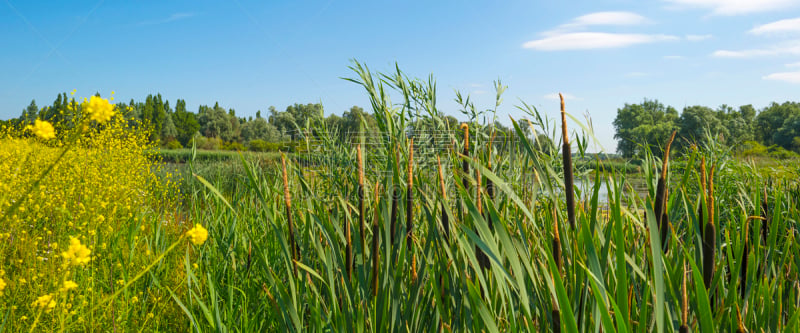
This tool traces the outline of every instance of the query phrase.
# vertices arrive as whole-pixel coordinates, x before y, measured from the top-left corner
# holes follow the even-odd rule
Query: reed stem
[[[297,266],[296,261],[299,260],[299,245],[296,243],[293,219],[291,212],[291,208],[292,204],[291,199],[291,195],[289,188],[285,154],[281,153],[282,173],[282,177],[284,190],[285,210],[289,232],[289,244],[293,262],[293,267],[294,275],[297,275]]]

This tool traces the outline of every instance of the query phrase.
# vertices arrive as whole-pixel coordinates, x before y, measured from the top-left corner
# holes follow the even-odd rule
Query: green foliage
[[[319,121],[303,132],[314,132],[326,156],[343,160],[343,166],[309,170],[299,163],[309,154],[288,155],[287,184],[291,205],[286,205],[281,167],[245,156],[238,162],[193,163],[191,170],[211,182],[186,184],[191,219],[208,226],[211,238],[197,258],[199,269],[187,269],[186,285],[193,291],[190,297],[174,296],[195,331],[345,331],[350,332],[459,331],[553,331],[554,318],[563,324],[558,332],[673,332],[682,324],[682,283],[687,284],[688,326],[702,332],[735,331],[736,313],[740,311],[745,329],[778,332],[798,327],[798,221],[796,173],[774,181],[762,195],[767,179],[749,164],[733,158],[714,136],[698,149],[676,154],[668,170],[669,195],[666,204],[671,224],[668,237],[662,241],[652,209],[661,159],[642,144],[641,177],[647,188],[645,195],[631,190],[632,179],[615,167],[619,161],[595,155],[595,167],[577,171],[577,228],[567,226],[560,150],[536,146],[559,144],[555,135],[544,141],[531,133],[553,133],[549,122],[531,106],[522,105],[535,128],[525,133],[519,121],[510,130],[521,143],[508,153],[489,152],[486,143],[493,124],[471,123],[469,157],[462,156],[461,132],[447,132],[457,147],[437,154],[442,160],[446,197],[441,193],[436,164],[425,164],[423,147],[415,147],[412,169],[414,202],[408,211],[403,200],[394,212],[392,197],[406,197],[409,123],[446,129],[447,123],[435,107],[426,110],[435,84],[408,79],[400,73],[376,74],[355,62],[356,83],[363,87],[370,98],[379,131],[389,139],[368,154],[366,166],[380,170],[366,175],[363,218],[378,228],[358,229],[357,173],[347,168],[356,162],[353,146],[339,144],[328,122]],[[700,158],[715,166],[715,208],[711,213],[717,223],[716,275],[708,287],[702,283],[699,209],[706,206],[699,179]],[[404,221],[409,211],[414,223],[412,246],[391,239],[390,218]],[[352,277],[348,277],[345,253],[347,220],[351,226],[353,257]],[[301,256],[293,258],[286,214],[292,214]],[[760,213],[762,199],[767,201],[768,235],[761,237],[761,221],[746,218]],[[485,185],[491,179],[496,197],[476,196],[477,178]],[[564,267],[556,267],[552,244],[559,244]],[[453,225],[448,238],[444,238],[442,215]],[[488,257],[490,269],[480,267],[478,249]],[[553,230],[559,230],[560,243],[553,243]],[[462,161],[473,171],[468,174],[461,173]],[[402,236],[407,231],[401,222],[395,231]],[[585,134],[576,133],[576,142],[586,141]],[[663,254],[661,244],[666,242],[671,250]],[[739,277],[743,263],[749,263],[745,274]],[[378,240],[378,251],[367,245]],[[390,95],[403,98],[392,103]]]
[[[678,112],[670,106],[665,106],[656,100],[645,100],[639,104],[627,104],[619,110],[613,124],[616,131],[614,137],[618,140],[617,151],[625,157],[642,156],[644,152],[644,145],[648,145],[649,150],[660,156],[660,150],[672,131],[678,128]]]
[[[221,148],[224,150],[239,151],[245,151],[247,150],[243,144],[233,141],[231,142],[227,142],[223,144]]]
[[[168,149],[179,149],[184,148],[178,140],[170,140],[172,141],[168,141],[165,146]]]

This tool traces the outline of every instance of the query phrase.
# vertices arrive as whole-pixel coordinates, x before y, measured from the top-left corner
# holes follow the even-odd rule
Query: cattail
[[[443,172],[440,158],[437,154],[437,164],[439,176],[439,183],[441,191],[442,196],[441,207],[441,220],[445,241],[449,243],[450,230],[449,221],[449,217],[445,209],[445,205],[447,198],[447,193],[444,181]]]
[[[763,245],[766,246],[768,238],[769,229],[768,210],[768,206],[766,186],[763,189],[763,193],[761,205],[761,215],[762,219],[761,228],[761,236]]]
[[[663,252],[668,253],[668,245],[667,238],[669,230],[669,222],[666,213],[666,205],[668,200],[667,195],[667,187],[666,180],[670,148],[673,141],[676,135],[677,131],[674,130],[666,146],[662,163],[661,173],[657,183],[656,196],[653,209],[655,214],[656,220],[660,226],[661,237]]]
[[[708,181],[708,195],[707,199],[708,215],[708,219],[703,236],[703,277],[706,288],[710,288],[712,279],[714,274],[715,266],[716,236],[716,229],[714,223],[714,201],[713,180],[714,168],[712,165]],[[705,173],[705,161],[703,160],[702,167],[704,175]]]
[[[365,238],[365,225],[364,192],[364,173],[362,153],[361,145],[359,144],[357,147],[358,178],[358,185],[357,190],[359,205],[358,207],[359,211],[359,229],[360,233],[359,237],[362,255],[362,264],[366,264],[366,254],[365,247],[366,249]]]
[[[495,194],[495,189],[493,181],[487,177],[486,191],[490,201],[494,202]],[[492,168],[491,147],[491,142],[489,144],[487,166],[490,171]],[[492,217],[491,214],[487,214],[487,219],[488,225],[490,230],[494,230]],[[494,134],[491,141],[494,141]]]
[[[687,285],[686,287],[687,281],[687,276],[688,266],[685,262],[684,265],[682,284],[682,308],[681,325],[679,328],[679,333],[689,333],[688,322],[688,304]]]
[[[483,215],[482,202],[482,178],[480,173],[478,169],[475,170],[476,186],[476,201],[478,213],[479,215]],[[476,252],[476,258],[479,264],[482,269],[490,269],[490,264],[488,256],[477,245],[475,246]]]
[[[284,195],[287,219],[289,231],[289,244],[292,257],[294,274],[297,275],[297,268],[296,261],[299,260],[299,246],[296,242],[294,232],[294,225],[291,210],[291,195],[289,189],[288,178],[285,155],[281,152],[282,174],[284,189]]]
[[[409,157],[407,169],[407,182],[406,205],[406,235],[407,251],[411,254],[412,260],[412,270],[411,272],[412,280],[416,280],[416,260],[412,250],[413,242],[413,219],[412,221],[413,213],[413,138],[409,140]]]
[[[392,203],[390,219],[390,241],[393,246],[396,240],[396,231],[397,229],[396,224],[400,195],[400,191],[398,187],[394,185],[392,196]],[[395,160],[399,164],[399,159],[398,150],[395,150]]]
[[[372,252],[371,250],[372,258],[372,285],[373,297],[377,296],[379,277],[379,249],[380,233],[379,226],[380,208],[379,204],[380,194],[380,182],[376,181],[375,187],[374,202],[375,207],[374,210],[374,216],[372,226]]]
[[[558,224],[558,220],[557,215],[555,209],[555,205],[553,205],[553,228],[552,251],[554,261],[559,272],[560,272],[563,265],[563,262],[561,250],[561,245]]]
[[[462,156],[469,157],[469,127],[466,123],[462,123],[461,128],[464,132],[464,144]],[[469,187],[469,183],[467,177],[469,174],[469,164],[465,157],[462,162],[462,169],[463,175],[462,184],[466,191]]]
[[[560,333],[561,331],[560,311],[558,308],[557,304],[553,300],[554,306],[553,304],[552,317],[552,324],[553,332],[556,333]]]
[[[566,119],[565,105],[563,95],[559,93],[562,123],[562,134],[563,140],[562,149],[562,153],[566,199],[568,219],[570,226],[573,230],[576,228],[575,215],[574,178],[572,167],[571,148],[569,141]]]

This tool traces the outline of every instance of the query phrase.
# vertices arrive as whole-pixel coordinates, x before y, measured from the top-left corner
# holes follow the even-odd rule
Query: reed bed
[[[399,332],[440,331],[651,332],[790,331],[800,326],[800,246],[797,241],[800,214],[791,190],[797,187],[794,179],[778,180],[765,192],[766,176],[714,144],[670,155],[669,142],[662,158],[645,151],[641,168],[649,192],[644,198],[632,192],[627,174],[605,166],[576,171],[571,166],[572,151],[583,152],[590,139],[586,131],[567,132],[565,105],[561,104],[562,133],[550,117],[560,110],[542,112],[525,104],[519,107],[531,129],[551,136],[549,143],[538,140],[512,119],[514,146],[495,142],[491,123],[480,123],[485,116],[465,98],[458,97],[471,121],[458,127],[451,127],[437,107],[435,81],[410,79],[401,72],[375,73],[355,62],[351,81],[364,88],[386,141],[368,151],[341,143],[324,146],[324,153],[358,164],[358,173],[331,168],[312,177],[295,163],[285,163],[285,171],[241,158],[248,175],[243,188],[224,193],[202,187],[191,193],[191,218],[204,222],[212,236],[198,254],[201,269],[190,276],[191,297],[180,300],[192,330]],[[437,130],[448,135],[447,147],[426,156],[424,135],[409,136],[408,128]],[[335,136],[321,124],[311,124],[316,139]],[[274,198],[290,192],[293,199],[282,204]],[[758,233],[746,233],[752,223],[762,223]],[[365,185],[370,184],[372,203],[368,203]],[[608,198],[599,198],[600,187],[605,186]],[[384,170],[377,173],[363,173],[366,167]],[[399,102],[390,100],[389,95],[403,98]],[[354,232],[361,243],[352,242]]]

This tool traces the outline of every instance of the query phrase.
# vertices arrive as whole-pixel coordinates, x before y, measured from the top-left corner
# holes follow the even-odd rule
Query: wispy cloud
[[[800,62],[795,62],[797,63],[791,63],[784,65],[787,67],[792,68],[796,67],[800,67]]]
[[[556,93],[552,93],[544,95],[543,98],[551,100],[559,100],[559,93],[555,92]],[[565,100],[581,100],[581,98],[579,98],[571,94],[566,93],[562,93],[562,97],[563,96]]]
[[[181,20],[187,19],[196,16],[196,13],[190,12],[178,12],[180,13],[175,13],[166,18],[157,20],[148,21],[144,21],[137,23],[140,25],[154,25],[168,23]]]
[[[647,18],[632,12],[616,11],[607,11],[592,13],[577,17],[553,29],[541,32],[541,38],[525,42],[521,47],[541,51],[582,50],[616,48],[620,48],[638,44],[642,44],[679,39],[679,37],[662,34],[618,33],[586,31],[588,27],[599,26],[629,26],[646,24],[652,22]]]
[[[686,57],[678,55],[667,55],[662,57],[662,58],[668,60],[682,60],[686,59]]]
[[[772,34],[793,33],[800,33],[800,18],[794,18],[792,19],[786,19],[773,22],[757,26],[752,29],[747,32],[755,35],[768,35]]]
[[[620,48],[640,44],[679,40],[679,38],[675,36],[660,34],[643,34],[621,33],[587,32],[576,32],[572,33],[558,34],[540,39],[529,41],[523,44],[523,48],[545,51],[578,50]]]
[[[711,34],[697,35],[690,34],[685,36],[686,40],[694,42],[701,41],[709,39],[713,37]]]
[[[739,50],[718,50],[712,53],[712,56],[716,57],[731,58],[748,58],[783,55],[800,55],[800,40],[794,40],[781,43],[770,47],[762,48]]]
[[[784,82],[800,84],[800,70],[795,72],[784,72],[774,73],[764,76],[763,79],[768,80],[784,81]]]
[[[796,0],[706,0],[664,0],[679,7],[709,9],[713,15],[721,15],[726,16],[741,15],[753,13],[775,11],[795,7],[799,4]]]
[[[542,35],[552,35],[585,29],[592,26],[615,26],[638,25],[649,23],[650,20],[636,13],[620,11],[607,11],[603,12],[599,12],[583,15],[573,19],[566,23],[558,26],[555,29],[543,32]]]

